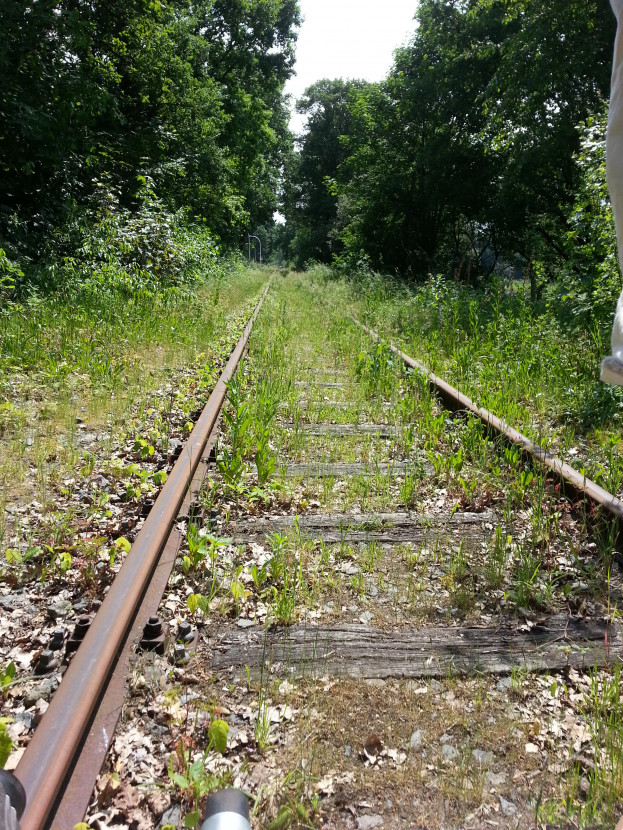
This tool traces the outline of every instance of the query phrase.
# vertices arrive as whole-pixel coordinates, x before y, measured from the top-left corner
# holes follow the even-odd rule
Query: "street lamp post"
[[[255,239],[258,241],[259,245],[259,259],[260,265],[262,262],[262,257],[261,242],[260,238],[254,235],[248,234],[248,248],[249,252],[248,257],[250,261],[250,243],[251,239]]]

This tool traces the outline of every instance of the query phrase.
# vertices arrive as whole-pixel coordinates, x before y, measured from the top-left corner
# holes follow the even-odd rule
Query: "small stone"
[[[33,730],[36,724],[35,721],[35,713],[28,711],[24,711],[14,715],[14,720],[17,722],[23,722],[28,730]]]
[[[493,752],[479,749],[475,749],[471,751],[473,759],[478,762],[480,766],[488,766],[492,764],[494,760],[494,756]]]
[[[239,618],[237,621],[237,626],[240,628],[249,628],[255,626],[255,620],[250,619],[246,618]]]
[[[378,688],[382,688],[386,686],[386,681],[380,678],[370,678],[365,681],[369,687]]]
[[[47,677],[32,686],[25,692],[23,702],[25,708],[29,708],[35,705],[40,700],[48,701],[59,684],[55,677]]]
[[[421,747],[423,739],[423,733],[421,730],[417,730],[412,733],[410,740],[410,746],[412,750],[419,750]]]
[[[24,593],[19,594],[10,594],[0,597],[0,606],[9,613],[19,609],[28,614],[36,614],[38,609],[31,603],[29,597]]]
[[[498,692],[505,693],[510,689],[512,685],[512,681],[510,677],[503,677],[498,681],[496,685],[496,689]]]
[[[367,611],[361,614],[359,618],[360,622],[366,624],[370,623],[373,618],[373,614],[371,612]]]
[[[100,490],[105,490],[110,487],[110,481],[102,475],[96,475],[91,478],[90,483],[90,487],[96,488]]]
[[[49,704],[46,700],[40,699],[36,702],[34,709],[33,717],[34,721],[34,725],[37,726],[40,722],[48,708]]]
[[[505,772],[497,773],[487,772],[485,779],[485,787],[490,788],[496,788],[504,784],[507,780],[507,775]]]
[[[89,607],[88,601],[82,598],[81,598],[72,605],[73,611],[79,614],[88,611]]]
[[[171,797],[169,793],[161,790],[152,793],[148,796],[147,803],[150,810],[155,818],[159,818],[169,809],[171,802]]]
[[[422,686],[422,685],[412,680],[407,682],[406,687],[406,691],[418,696],[429,694],[428,693],[429,690],[427,685]]]
[[[379,815],[366,815],[358,818],[357,821],[357,830],[373,830],[373,828],[382,827],[384,823],[383,818]]]
[[[350,745],[346,745],[344,751],[344,755],[345,757],[350,758],[352,754],[352,748]]]
[[[429,688],[431,692],[440,692],[443,688],[441,683],[435,679],[430,679],[429,684]]]
[[[159,829],[160,830],[167,825],[173,825],[174,827],[178,827],[181,819],[181,808],[178,806],[174,806],[165,811],[160,820]]]
[[[590,783],[588,779],[584,776],[580,782],[580,791],[583,797],[586,798],[590,791]]]
[[[514,803],[506,800],[501,796],[499,796],[500,805],[502,813],[505,817],[509,817],[513,815],[517,812],[517,808]]]
[[[443,756],[446,761],[450,762],[456,759],[459,755],[459,751],[453,746],[449,744],[443,744],[441,749]]]

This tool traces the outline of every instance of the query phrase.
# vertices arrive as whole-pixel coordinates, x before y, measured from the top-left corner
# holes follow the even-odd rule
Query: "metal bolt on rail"
[[[175,665],[180,665],[184,664],[188,662],[190,658],[189,652],[185,648],[183,643],[176,643],[174,646],[172,658]]]
[[[83,640],[90,626],[92,621],[91,617],[87,615],[82,615],[77,621],[73,632],[66,644],[66,652],[67,654],[75,652]]]
[[[163,656],[165,649],[165,643],[166,631],[161,619],[157,616],[150,616],[143,630],[143,634],[139,646],[141,650],[148,651],[152,651]]]
[[[49,642],[48,647],[50,650],[55,651],[62,649],[65,641],[65,632],[63,628],[59,628],[54,630],[53,634]]]
[[[247,798],[240,790],[228,789],[213,794],[208,800],[201,830],[251,830],[248,802]]]
[[[194,632],[190,623],[186,620],[182,620],[179,624],[176,636],[176,641],[179,643],[187,643],[191,642],[194,638]]]
[[[60,655],[56,652],[50,649],[44,649],[41,653],[34,668],[34,673],[37,675],[44,674],[52,670],[60,665]]]
[[[148,499],[142,504],[140,514],[141,512],[141,517],[146,518],[153,507],[155,503],[155,499]]]

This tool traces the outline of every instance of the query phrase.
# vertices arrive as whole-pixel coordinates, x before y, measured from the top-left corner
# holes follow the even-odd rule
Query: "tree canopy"
[[[287,116],[282,87],[292,71],[299,10],[294,0],[56,0],[5,0],[0,7],[0,159],[3,173],[0,183],[0,248],[34,257],[76,210],[89,203],[103,183],[118,191],[121,203],[131,208],[144,177],[152,179],[157,193],[171,209],[186,208],[226,244],[237,244],[246,227],[270,219],[276,206],[276,190],[282,158],[288,146]]]
[[[315,161],[313,194],[333,203],[333,223],[318,222],[316,203],[309,196],[298,201],[298,210],[288,214],[297,234],[303,228],[313,228],[314,240],[310,255],[323,260],[330,253],[348,263],[367,261],[376,269],[422,277],[435,270],[474,280],[487,273],[501,257],[520,257],[527,268],[536,257],[545,262],[569,257],[563,241],[583,171],[577,161],[582,125],[593,114],[603,111],[608,92],[615,21],[607,2],[597,0],[420,0],[417,10],[417,30],[410,44],[398,50],[389,77],[380,84],[354,85],[342,106],[337,159],[324,150],[325,104],[317,102],[323,118],[311,117],[297,158],[290,163],[291,192],[307,192],[305,171],[311,147],[322,146],[324,151]],[[312,87],[301,102],[315,101],[320,91]]]

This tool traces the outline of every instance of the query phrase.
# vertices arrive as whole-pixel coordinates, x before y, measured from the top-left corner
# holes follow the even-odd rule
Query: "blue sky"
[[[285,92],[293,96],[293,102],[314,82],[323,78],[346,78],[378,81],[384,78],[391,67],[394,49],[406,42],[414,32],[415,26],[413,19],[417,8],[417,0],[314,0],[299,0],[303,20],[297,44],[296,76],[288,81]],[[304,120],[295,114],[291,123],[292,130],[301,130]]]

